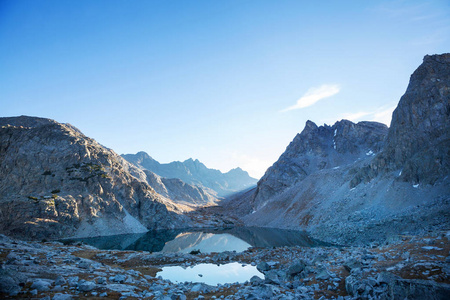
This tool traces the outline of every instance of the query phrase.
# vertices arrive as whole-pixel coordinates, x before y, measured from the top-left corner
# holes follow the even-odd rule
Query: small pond
[[[185,268],[178,266],[171,266],[163,267],[161,271],[156,274],[164,279],[169,280],[174,283],[193,282],[205,283],[209,285],[213,285],[238,282],[243,283],[250,280],[253,276],[257,276],[262,279],[264,279],[264,275],[256,269],[256,267],[249,265],[245,265],[235,262],[221,265],[209,264],[199,264],[192,267]]]
[[[269,228],[249,227],[236,227],[224,229],[196,229],[150,231],[146,233],[136,234],[129,234],[91,238],[87,238],[64,240],[64,242],[75,242],[79,241],[95,247],[99,249],[107,250],[112,249],[172,253],[176,252],[183,253],[189,253],[192,251],[199,251],[203,253],[230,251],[235,251],[240,252],[252,247],[262,247],[301,246],[307,247],[324,246],[326,244],[311,238],[304,232]]]

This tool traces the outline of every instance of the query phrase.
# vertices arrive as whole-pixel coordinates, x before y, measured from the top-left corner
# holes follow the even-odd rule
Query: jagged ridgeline
[[[360,122],[356,124],[343,119],[332,126],[318,126],[309,120],[303,131],[297,135],[281,156],[259,181],[256,189],[233,198],[226,207],[243,218],[247,225],[302,229],[323,240],[342,243],[366,242],[394,234],[413,232],[422,232],[433,229],[448,229],[450,225],[450,62],[450,54],[425,56],[423,63],[412,75],[407,89],[394,112],[390,128],[375,122]]]
[[[141,151],[135,154],[126,154],[121,156],[143,170],[150,171],[164,178],[170,179],[175,178],[179,179],[186,183],[196,186],[200,188],[207,193],[216,197],[225,197],[237,192],[250,188],[256,185],[257,179],[250,177],[248,173],[240,168],[233,169],[226,173],[213,169],[208,168],[198,160],[188,159],[183,162],[177,161],[165,164],[161,164],[146,153]]]
[[[76,235],[81,236],[93,236],[124,233],[141,232],[151,229],[186,227],[189,223],[177,204],[158,194],[148,184],[146,174],[123,159],[115,153],[82,134],[79,130],[69,124],[62,124],[49,119],[21,116],[22,117],[0,118],[0,233],[26,238],[52,238]]]

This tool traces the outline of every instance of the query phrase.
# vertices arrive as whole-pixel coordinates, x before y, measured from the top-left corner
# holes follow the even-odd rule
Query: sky
[[[232,1],[190,1],[38,0],[0,0],[0,117],[26,115],[43,117],[74,125],[87,135],[120,154],[144,151],[162,163],[191,158],[198,159],[207,166],[225,172],[239,166],[258,179],[276,161],[296,134],[302,131],[307,120],[311,120],[318,125],[333,124],[340,119],[378,121],[389,125],[392,113],[406,88],[411,74],[421,63],[424,55],[450,52],[450,2],[446,0],[418,1],[285,1],[246,0]]]

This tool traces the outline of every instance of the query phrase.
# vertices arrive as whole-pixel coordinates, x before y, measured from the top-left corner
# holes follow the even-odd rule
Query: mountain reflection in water
[[[160,252],[179,252],[188,253],[194,250],[199,250],[203,253],[230,251],[235,251],[240,252],[252,247],[265,247],[298,246],[310,247],[321,246],[326,244],[311,238],[304,232],[270,228],[248,227],[236,227],[225,229],[202,229],[168,230],[150,231],[146,233],[117,235],[91,238],[86,238],[65,240],[65,242],[76,242],[80,241],[100,249],[132,250],[137,251]]]

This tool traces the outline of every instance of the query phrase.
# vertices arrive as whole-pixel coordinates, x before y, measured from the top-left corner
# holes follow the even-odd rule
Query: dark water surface
[[[254,227],[236,227],[225,229],[198,229],[168,230],[150,231],[146,233],[136,234],[129,234],[101,237],[64,240],[64,242],[82,242],[100,249],[109,250],[109,249],[157,252],[175,252],[188,253],[195,250],[199,250],[203,253],[230,251],[243,251],[251,247],[262,247],[301,246],[308,247],[325,246],[326,244],[311,238],[305,232],[290,230]]]

